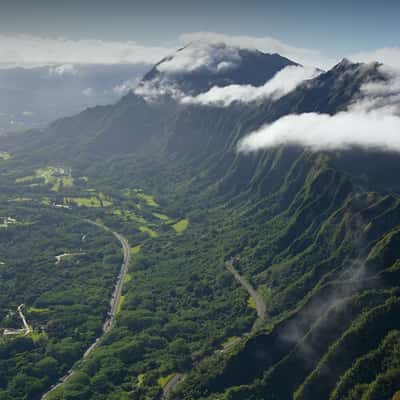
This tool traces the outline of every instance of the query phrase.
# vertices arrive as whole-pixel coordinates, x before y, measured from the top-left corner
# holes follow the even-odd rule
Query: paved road
[[[226,267],[228,271],[232,273],[235,278],[246,290],[249,294],[254,300],[256,305],[257,315],[259,319],[264,319],[266,315],[266,305],[260,294],[256,290],[245,278],[240,275],[238,271],[234,268],[233,263],[233,258],[226,262]],[[168,399],[171,395],[175,388],[186,376],[186,374],[177,373],[168,383],[165,387],[163,391],[163,398]],[[243,339],[247,337],[250,333],[245,333],[240,337],[239,337],[230,343],[226,345],[220,350],[216,350],[216,353],[224,353],[228,351],[232,348],[239,344]]]
[[[178,383],[180,383],[184,378],[185,380],[185,374],[179,373],[178,373],[173,376],[164,388],[163,391],[163,398],[167,399],[168,398],[169,398],[172,392]]]
[[[257,291],[245,278],[240,275],[233,265],[233,259],[231,259],[226,262],[226,267],[228,271],[232,273],[236,280],[246,289],[250,296],[254,299],[256,306],[257,315],[260,319],[264,319],[266,315],[266,305],[261,295]]]
[[[123,260],[112,297],[110,303],[110,312],[103,326],[103,335],[95,340],[85,352],[80,362],[81,362],[88,358],[99,344],[101,339],[106,333],[110,331],[113,326],[121,297],[124,279],[128,271],[128,267],[131,253],[129,244],[125,238],[121,235],[102,224],[91,220],[85,219],[87,223],[97,226],[102,229],[111,233],[118,239],[122,246],[123,250]],[[47,398],[47,395],[65,383],[74,373],[72,367],[64,376],[60,378],[58,383],[52,386],[49,391],[44,394],[41,399],[43,400]]]

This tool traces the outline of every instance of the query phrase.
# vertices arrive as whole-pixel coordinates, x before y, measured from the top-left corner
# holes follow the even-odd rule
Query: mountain
[[[352,147],[316,150],[297,143],[285,143],[251,153],[238,152],[238,143],[249,134],[288,115],[310,114],[331,116],[345,112],[364,99],[366,85],[386,83],[387,78],[378,63],[358,64],[346,60],[278,97],[268,96],[252,101],[236,101],[227,106],[181,102],[182,96],[196,96],[216,86],[241,85],[262,86],[284,68],[299,65],[282,57],[220,45],[215,46],[192,44],[160,62],[144,78],[137,92],[129,93],[116,104],[89,109],[76,116],[56,121],[45,130],[1,139],[0,144],[25,166],[55,163],[71,166],[74,171],[115,196],[115,203],[120,206],[125,192],[132,203],[140,185],[155,194],[171,215],[190,220],[191,228],[187,234],[157,239],[155,234],[145,250],[146,258],[139,258],[132,271],[137,273],[126,291],[127,299],[115,328],[107,338],[99,356],[81,367],[82,375],[52,399],[61,399],[82,387],[89,398],[161,398],[160,379],[184,374],[185,378],[172,393],[172,399],[279,400],[291,399],[362,400],[391,399],[400,387],[399,359],[400,335],[399,245],[400,241],[400,182],[396,173],[400,166],[399,154],[376,148]],[[248,298],[224,267],[230,262],[257,290],[267,305],[266,319],[248,318]],[[123,213],[119,209],[103,215],[97,209],[92,216],[110,219]],[[237,345],[220,352],[217,346],[233,338]]]
[[[269,80],[279,71],[285,67],[298,65],[298,64],[278,54],[267,54],[254,50],[235,48],[222,43],[216,44],[193,43],[177,51],[174,55],[164,59],[154,66],[144,77],[142,83],[143,87],[149,84],[157,86],[164,85],[170,85],[188,95],[194,95],[205,92],[215,86],[222,87],[233,84],[244,85],[260,86]]]

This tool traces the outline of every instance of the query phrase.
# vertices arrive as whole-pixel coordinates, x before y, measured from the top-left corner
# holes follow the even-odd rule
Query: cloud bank
[[[210,43],[219,43],[223,42],[231,46],[250,49],[257,49],[266,53],[277,53],[301,64],[321,68],[327,70],[336,64],[343,58],[343,54],[336,57],[328,56],[319,50],[294,46],[275,38],[267,36],[265,37],[258,37],[238,35],[228,35],[220,33],[210,32],[195,32],[182,34],[179,38],[180,42],[185,44],[192,41],[204,41]],[[346,55],[347,58],[355,62],[363,62],[368,63],[378,61],[393,67],[400,69],[400,47],[385,47],[368,51],[358,52]]]
[[[380,148],[386,150],[400,151],[400,118],[396,115],[374,112],[343,112],[333,115],[313,113],[306,113],[298,115],[289,115],[282,118],[270,125],[265,126],[250,135],[240,142],[239,147],[240,151],[248,152],[275,147],[282,144],[298,144],[313,150],[326,150],[345,149],[354,146]]]
[[[0,35],[0,68],[23,67],[33,67],[49,65],[88,64],[116,64],[155,63],[174,50],[170,48],[153,46],[154,47],[143,46],[131,41],[121,42],[113,41],[91,40],[71,40],[63,38],[46,38],[26,35],[12,36]]]
[[[187,96],[182,98],[182,103],[191,104],[211,105],[224,107],[228,106],[234,102],[238,102],[246,103],[269,98],[276,100],[292,91],[305,80],[310,79],[320,74],[316,69],[310,67],[294,66],[287,66],[275,74],[275,76],[260,87],[255,87],[251,85],[230,85],[223,87],[213,87],[208,91],[195,96]]]
[[[293,46],[277,39],[272,37],[234,36],[211,32],[194,32],[181,35],[179,39],[183,43],[198,41],[203,41],[212,44],[223,42],[230,46],[235,47],[249,49],[257,49],[266,53],[277,53],[294,61],[302,64],[308,66],[318,67],[324,69],[328,69],[339,61],[339,59],[328,57],[316,50]]]
[[[189,73],[203,69],[215,73],[231,68],[233,68],[240,63],[241,58],[237,47],[233,47],[221,42],[216,43],[212,43],[201,41],[197,41],[182,49],[181,49],[172,56],[174,57],[169,57],[157,66],[157,69],[161,72],[168,74],[172,74]]]
[[[400,152],[400,76],[392,70],[388,79],[383,81],[366,83],[361,89],[362,97],[351,105],[348,110],[333,115],[314,113],[293,114],[282,117],[273,123],[265,125],[256,131],[251,133],[239,142],[238,150],[244,152],[252,152],[285,144],[297,144],[315,151],[326,150],[346,149],[355,146],[366,148],[374,148]],[[382,72],[388,74],[387,68],[382,66]]]
[[[378,61],[385,64],[385,65],[400,69],[400,47],[385,47],[378,49],[364,52],[360,52],[353,54],[349,55],[348,58],[356,62],[371,62]]]

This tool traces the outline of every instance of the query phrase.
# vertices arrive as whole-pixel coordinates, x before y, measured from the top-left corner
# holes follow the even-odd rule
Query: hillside
[[[250,133],[292,114],[315,113],[334,116],[364,101],[364,85],[387,82],[379,64],[354,64],[345,60],[328,71],[321,71],[278,95],[276,90],[245,101],[239,97],[227,105],[192,101],[216,86],[223,88],[251,85],[251,91],[263,89],[285,68],[301,66],[283,57],[224,46],[200,48],[196,43],[157,64],[142,81],[139,91],[130,93],[114,105],[92,108],[70,118],[57,121],[44,130],[1,139],[0,145],[13,156],[2,173],[1,184],[5,198],[21,192],[35,199],[45,196],[71,206],[76,215],[101,220],[137,245],[129,279],[124,286],[124,300],[115,326],[89,360],[77,367],[77,375],[49,395],[48,399],[137,399],[162,398],[162,389],[177,374],[185,377],[171,392],[171,399],[264,399],[389,400],[400,387],[399,359],[400,329],[399,249],[400,231],[400,182],[395,172],[400,166],[399,154],[377,147],[352,146],[317,150],[298,143],[284,143],[249,153],[238,151],[238,145]],[[39,182],[38,174],[30,181],[25,178],[42,165],[58,164],[72,168],[73,185],[62,184],[49,195],[49,185],[28,186]],[[247,293],[226,269],[226,262],[234,259],[235,269],[259,292],[267,306],[267,317],[259,320]],[[76,207],[89,192],[98,199],[99,208]],[[5,383],[12,378],[10,373],[0,387],[12,399],[12,386]],[[199,65],[190,64],[192,55],[198,55]],[[225,352],[226,343],[237,343]],[[181,100],[190,96],[191,102]]]

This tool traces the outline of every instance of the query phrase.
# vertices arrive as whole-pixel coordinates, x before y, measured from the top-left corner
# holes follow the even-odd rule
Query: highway
[[[115,321],[115,317],[117,313],[119,303],[121,300],[122,290],[124,279],[128,271],[131,253],[128,241],[121,235],[102,224],[88,219],[83,219],[88,223],[96,226],[113,234],[115,238],[119,241],[123,249],[123,261],[112,296],[110,302],[110,310],[107,318],[103,326],[103,334],[92,343],[85,352],[81,359],[78,363],[80,363],[87,359],[101,342],[101,338],[112,329]],[[74,370],[71,368],[64,376],[59,379],[58,383],[52,386],[49,391],[44,394],[41,398],[42,400],[46,399],[49,394],[62,385],[74,374]]]

